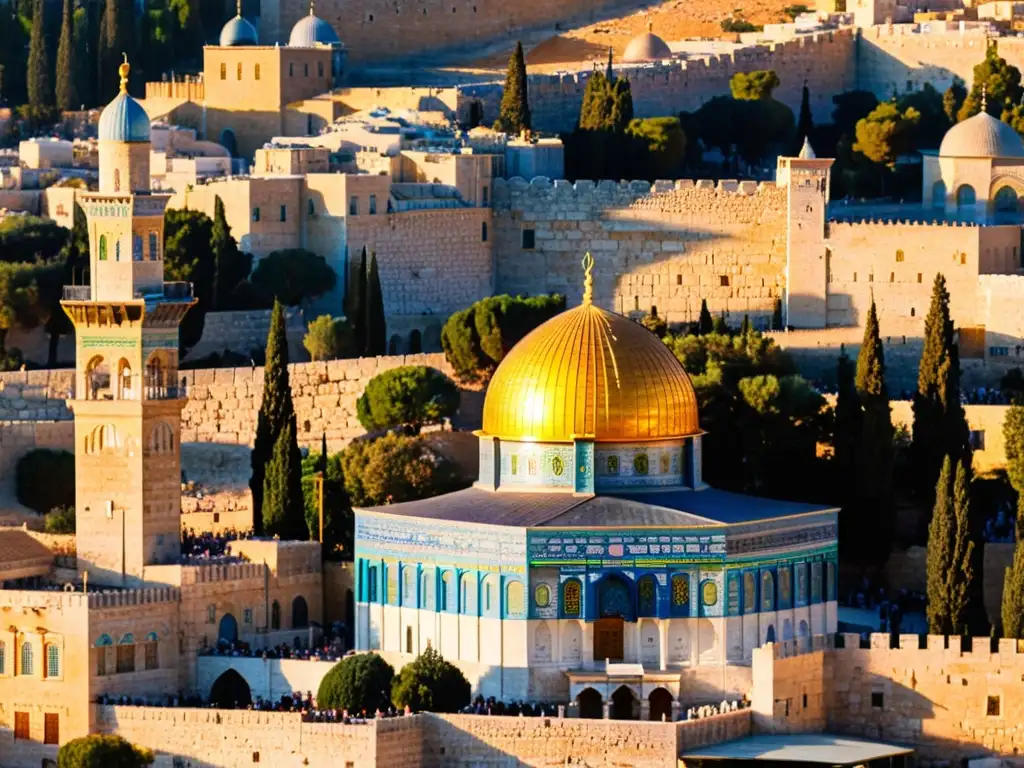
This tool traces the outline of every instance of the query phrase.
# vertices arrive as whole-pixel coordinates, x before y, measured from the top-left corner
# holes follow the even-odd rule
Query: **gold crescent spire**
[[[123,52],[123,62],[119,65],[120,85],[120,94],[127,94],[128,78],[130,71],[130,63],[129,65],[127,54]]]
[[[582,261],[582,265],[584,270],[584,288],[582,301],[584,305],[588,305],[592,304],[593,292],[593,286],[592,269],[594,264],[594,260],[589,250],[585,255]]]
[[[242,0],[236,0],[236,13],[237,17],[242,17]]]
[[[309,14],[310,16],[314,16],[315,14],[314,10],[315,0],[310,0],[309,9]]]

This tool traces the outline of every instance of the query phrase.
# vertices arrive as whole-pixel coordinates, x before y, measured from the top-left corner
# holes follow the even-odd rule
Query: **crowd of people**
[[[558,715],[558,704],[524,702],[520,700],[507,703],[497,700],[493,696],[486,698],[478,695],[471,704],[461,710],[462,714],[539,717]]]
[[[287,659],[336,662],[345,656],[344,643],[339,635],[327,642],[309,647],[305,647],[300,634],[293,644],[282,643],[263,650],[254,649],[247,643],[239,641],[229,643],[222,641],[215,646],[201,650],[199,655],[237,657],[242,658]]]
[[[686,720],[704,719],[705,718],[749,708],[751,704],[745,695],[742,700],[734,700],[730,702],[725,700],[718,704],[704,705],[695,707],[691,707],[686,710]]]
[[[182,558],[193,560],[199,559],[204,560],[226,557],[228,545],[232,542],[253,537],[251,531],[240,531],[233,529],[227,529],[216,535],[211,532],[202,532],[197,534],[192,528],[182,532],[181,547]]]

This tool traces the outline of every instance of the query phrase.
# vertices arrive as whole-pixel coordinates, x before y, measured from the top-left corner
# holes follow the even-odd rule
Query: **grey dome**
[[[288,43],[289,47],[297,47],[308,48],[315,47],[319,44],[327,45],[340,43],[340,39],[330,24],[311,13],[296,22],[291,31]]]
[[[257,45],[258,41],[257,31],[251,23],[240,15],[236,15],[225,24],[220,33],[219,42],[221,47]]]
[[[633,38],[627,46],[623,58],[624,62],[641,62],[658,61],[672,57],[672,53],[665,41],[649,30]]]
[[[983,111],[950,128],[942,140],[939,151],[940,157],[987,158],[1024,158],[1024,146],[1019,135],[1012,127]]]

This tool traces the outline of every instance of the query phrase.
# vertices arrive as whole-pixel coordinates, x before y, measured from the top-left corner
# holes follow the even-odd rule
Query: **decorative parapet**
[[[572,182],[565,180],[552,180],[546,177],[535,177],[529,181],[521,177],[514,177],[508,180],[494,179],[493,186],[495,208],[508,207],[523,198],[573,200],[584,202],[618,203],[625,205],[641,200],[655,198],[660,195],[678,194],[686,192],[703,194],[709,196],[723,195],[746,197],[770,193],[780,189],[772,182],[698,179],[658,180],[652,183],[642,180],[617,181],[607,180],[596,181],[583,179]]]
[[[991,636],[965,637],[958,636],[903,634],[898,635],[894,644],[892,635],[888,633],[872,633],[865,639],[857,633],[837,633],[826,635],[815,635],[808,641],[792,640],[772,643],[773,658],[778,659],[791,658],[820,651],[842,653],[848,651],[886,652],[903,655],[907,654],[906,662],[911,663],[910,654],[922,653],[932,657],[937,653],[949,658],[984,661],[998,659],[1000,666],[1011,666],[1024,669],[1024,644],[1019,645],[1016,639],[999,639],[994,645]]]
[[[174,587],[151,587],[122,590],[109,590],[87,593],[89,609],[101,609],[127,607],[170,602],[176,602],[180,600],[180,590]]]

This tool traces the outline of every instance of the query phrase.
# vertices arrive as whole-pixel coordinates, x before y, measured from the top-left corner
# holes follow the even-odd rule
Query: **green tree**
[[[697,335],[705,335],[711,333],[713,329],[713,321],[708,308],[706,299],[702,298],[699,316],[697,324]]]
[[[424,425],[437,423],[454,415],[459,406],[460,396],[458,388],[447,376],[435,369],[424,366],[403,366],[382,372],[372,378],[357,401],[357,412],[360,423],[368,432],[405,426],[417,431]]]
[[[0,49],[0,101],[10,104],[21,104],[27,102],[27,52],[28,36],[27,31],[30,27],[23,24],[23,19],[19,16],[16,4],[12,2],[0,3],[0,38],[3,42]]]
[[[810,137],[814,129],[813,118],[809,101],[809,90],[805,79],[802,89],[801,102],[794,141],[801,146],[796,146],[795,154],[799,152],[805,139]]]
[[[442,329],[441,340],[447,361],[452,365],[458,379],[465,382],[478,382],[487,379],[510,349],[536,327],[565,309],[565,297],[560,295],[529,297],[516,297],[501,295],[479,300],[469,307],[452,314]]]
[[[284,425],[275,443],[271,459],[266,465],[262,500],[262,531],[266,534],[289,540],[306,540],[308,531],[301,480],[301,458],[296,439],[294,419]]]
[[[54,534],[74,534],[76,530],[76,516],[75,509],[73,505],[61,506],[52,508],[44,517],[44,532]]]
[[[252,268],[252,256],[240,251],[227,223],[224,205],[220,197],[216,195],[214,215],[211,231],[210,248],[213,260],[213,268],[210,306],[210,310],[223,310],[229,307],[231,294],[240,283],[248,278]]]
[[[507,75],[498,118],[494,126],[495,130],[510,134],[517,134],[523,131],[529,131],[531,127],[531,115],[528,100],[528,81],[524,54],[521,42],[517,42],[516,47],[509,60]]]
[[[343,659],[335,664],[322,678],[317,695],[317,706],[322,709],[346,710],[352,714],[365,713],[372,716],[377,710],[385,711],[391,706],[391,689],[395,670],[376,653],[360,653]]]
[[[997,46],[990,43],[983,61],[974,67],[972,87],[963,102],[957,114],[958,122],[981,112],[983,92],[988,113],[1000,119],[1005,110],[1020,103],[1024,90],[1021,86],[1021,73],[1016,67],[1009,64],[998,53]]]
[[[857,359],[855,386],[862,409],[860,442],[857,450],[858,470],[856,474],[857,506],[861,521],[873,532],[870,541],[880,558],[888,554],[892,515],[893,451],[893,430],[888,393],[885,381],[885,361],[875,303],[873,299],[865,325],[863,341]]]
[[[67,230],[51,219],[28,215],[26,216],[10,216],[0,221],[0,261],[21,263],[28,262],[51,262],[55,260],[67,241]]]
[[[323,550],[325,558],[339,560],[352,560],[354,543],[354,517],[346,490],[341,453],[327,455],[325,445],[320,454],[311,453],[302,460],[302,484],[305,506],[305,518],[310,540],[319,539],[319,494],[314,477],[319,471],[324,473],[324,533]]]
[[[907,153],[911,147],[912,132],[920,119],[920,114],[913,106],[901,111],[898,105],[892,102],[882,102],[871,113],[856,123],[856,141],[852,148],[875,163],[891,169],[899,156]]]
[[[971,599],[974,574],[972,562],[973,558],[974,544],[970,537],[971,509],[971,487],[972,471],[969,463],[970,459],[962,457],[957,465],[953,489],[954,533],[951,564],[952,568],[948,575],[949,613],[952,631],[967,634],[968,603]]]
[[[53,92],[50,81],[48,60],[44,30],[44,0],[35,0],[30,41],[28,61],[28,102],[33,114],[33,119],[40,119],[53,104]]]
[[[362,507],[416,500],[455,490],[464,485],[452,463],[434,451],[422,438],[388,434],[371,441],[367,440],[354,441],[342,452],[342,466],[346,488],[353,506]]]
[[[275,251],[259,261],[252,275],[251,282],[258,290],[288,306],[296,306],[307,300],[317,297],[333,289],[336,282],[336,275],[323,257],[308,250],[300,248]]]
[[[637,169],[637,176],[651,180],[670,178],[679,174],[684,158],[687,138],[683,132],[678,117],[659,117],[657,118],[633,119],[626,128],[625,134],[632,142],[633,167]]]
[[[841,347],[841,352],[837,362],[837,398],[835,410],[834,436],[833,443],[836,474],[839,485],[838,498],[842,506],[840,514],[840,541],[845,551],[855,553],[862,550],[865,530],[858,520],[857,496],[858,454],[862,441],[863,411],[855,383],[855,365],[846,353],[845,347]]]
[[[959,113],[967,96],[967,91],[964,82],[958,77],[954,77],[952,84],[947,89],[943,94],[943,110],[949,124],[955,124],[958,120]]]
[[[367,343],[366,329],[367,273],[368,261],[367,250],[365,246],[361,250],[360,259],[355,269],[349,268],[348,273],[348,283],[345,299],[345,307],[346,315],[353,322],[353,335],[356,352],[361,355],[365,351]]]
[[[948,455],[955,461],[970,453],[969,432],[960,399],[958,348],[954,340],[954,327],[949,308],[949,294],[944,276],[940,273],[935,277],[930,307],[925,322],[923,351],[919,365],[918,384],[913,401],[912,459],[916,486],[923,499],[929,499],[943,458]]]
[[[776,298],[774,303],[771,324],[772,330],[784,330],[783,323],[782,303],[780,298]]]
[[[387,336],[386,319],[384,303],[376,253],[372,251],[368,271],[366,277],[366,319],[365,323],[366,343],[365,352],[366,356],[378,356],[387,354]]]
[[[337,318],[325,314],[319,316],[313,321],[308,324],[307,332],[303,340],[303,345],[313,361],[324,361],[350,357],[355,353],[354,339],[351,325],[346,318]]]
[[[668,326],[666,321],[658,315],[656,306],[650,313],[646,314],[641,318],[640,323],[655,335],[660,338],[664,336],[668,330]]]
[[[284,310],[279,301],[274,303],[266,349],[263,393],[251,457],[252,475],[249,483],[253,498],[254,520],[254,531],[258,534],[262,532],[262,521],[264,478],[276,444],[286,427],[291,426],[293,440],[295,435],[295,414],[288,370],[288,351]]]
[[[392,682],[391,698],[397,707],[408,707],[417,712],[457,712],[470,703],[471,686],[459,668],[444,659],[438,651],[429,646],[414,661],[404,666]]]
[[[68,451],[37,448],[26,453],[18,460],[15,471],[16,495],[19,502],[42,515],[58,507],[75,506],[75,462],[74,455]]]
[[[135,746],[118,735],[91,734],[67,742],[60,746],[57,759],[57,768],[145,768],[153,763],[154,755],[150,750]]]
[[[75,58],[76,49],[74,38],[74,26],[73,22],[74,4],[73,0],[64,0],[60,37],[57,51],[56,68],[56,104],[58,109],[64,111],[70,111],[78,108],[77,81],[78,75]]]
[[[124,54],[131,60],[134,56],[135,49],[134,12],[134,0],[106,0],[100,28],[100,36],[98,52],[99,79],[97,97],[100,102],[109,102],[119,90],[119,77],[118,68]]]
[[[927,558],[927,613],[931,634],[954,634],[964,631],[973,575],[972,560],[974,544],[969,538],[970,494],[970,470],[966,460],[958,460],[954,477],[952,460],[947,456],[943,461],[935,491],[935,501],[928,539]]]
[[[1015,549],[1011,567],[1005,569],[1001,607],[1002,635],[1007,638],[1024,639],[1024,546],[1017,545]]]
[[[748,72],[741,72],[734,74],[730,80],[730,88],[733,98],[737,100],[763,100],[772,98],[773,91],[782,83],[774,70],[756,70]]]
[[[1005,449],[1007,475],[1010,483],[1017,494],[1016,535],[1018,542],[1024,537],[1024,404],[1016,402],[1007,410],[1003,425],[1003,433]]]
[[[180,327],[180,345],[186,350],[197,344],[202,335],[206,312],[211,309],[213,302],[214,278],[214,262],[211,248],[213,232],[213,221],[202,212],[186,209],[168,209],[165,214],[164,245],[164,265],[165,279],[172,281],[183,281],[192,283],[196,303],[183,318]]]

